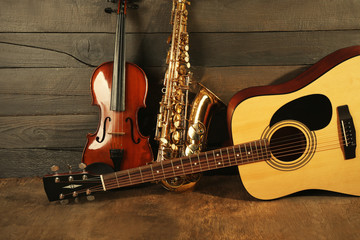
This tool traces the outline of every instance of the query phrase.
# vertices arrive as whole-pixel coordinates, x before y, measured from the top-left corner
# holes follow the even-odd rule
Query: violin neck
[[[126,8],[124,0],[119,0],[119,4],[118,8],[117,17],[116,31],[115,42],[114,61],[113,68],[113,74],[111,94],[110,110],[115,111],[125,111],[125,62],[126,64],[125,55],[125,14]]]

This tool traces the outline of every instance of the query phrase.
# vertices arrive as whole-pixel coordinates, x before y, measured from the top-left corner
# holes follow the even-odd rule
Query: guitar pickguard
[[[270,121],[270,127],[277,123],[281,121],[288,120],[294,120],[302,123],[308,127],[312,131],[319,130],[324,128],[330,123],[332,116],[332,106],[330,100],[325,95],[319,94],[312,94],[310,95],[304,96],[291,101],[287,103],[278,109],[273,116]]]

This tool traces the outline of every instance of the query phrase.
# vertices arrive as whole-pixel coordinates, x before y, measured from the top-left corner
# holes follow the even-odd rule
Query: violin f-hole
[[[96,137],[96,141],[99,143],[103,142],[105,138],[106,130],[106,123],[108,119],[110,123],[111,119],[110,117],[106,117],[104,121],[103,131],[103,135],[101,140],[99,140],[99,137]]]
[[[133,125],[133,120],[129,117],[125,119],[126,123],[129,119],[130,123],[131,129],[131,136],[132,140],[135,144],[139,144],[140,142],[140,138],[136,139],[138,140],[136,142],[134,138]]]

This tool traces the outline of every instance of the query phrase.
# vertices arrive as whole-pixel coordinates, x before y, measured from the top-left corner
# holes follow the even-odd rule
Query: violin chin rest
[[[86,169],[89,173],[96,175],[107,174],[105,173],[110,173],[114,172],[114,169],[109,165],[105,163],[101,162],[96,162],[87,166]]]

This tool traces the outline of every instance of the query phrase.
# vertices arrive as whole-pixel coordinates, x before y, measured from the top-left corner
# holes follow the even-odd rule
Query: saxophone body
[[[159,112],[157,116],[155,139],[159,144],[157,157],[156,161],[163,161],[168,159],[190,155],[198,152],[205,148],[208,129],[212,114],[221,101],[214,93],[200,84],[200,90],[195,97],[191,105],[189,102],[189,91],[192,78],[192,74],[189,70],[190,67],[188,49],[189,51],[189,35],[187,31],[187,19],[188,13],[186,8],[191,2],[184,0],[173,0],[172,16],[170,21],[173,26],[172,34],[170,39],[171,43],[166,62],[168,66],[165,74]],[[201,174],[193,174],[164,180],[161,182],[166,189],[174,191],[184,191],[192,188],[200,178]]]

